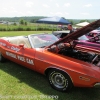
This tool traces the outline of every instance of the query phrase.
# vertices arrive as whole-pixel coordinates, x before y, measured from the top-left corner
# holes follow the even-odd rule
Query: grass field
[[[26,35],[39,33],[51,33],[53,31],[1,31],[0,33],[0,37],[11,36],[15,36]]]
[[[100,89],[94,88],[74,88],[68,93],[63,93],[55,90],[51,88],[46,77],[38,73],[26,68],[22,66],[17,64],[10,61],[6,61],[5,63],[0,63],[0,100],[100,100]],[[25,32],[0,32],[0,36],[9,36],[22,35],[26,35],[34,33],[42,33],[40,32],[28,32],[23,31]]]

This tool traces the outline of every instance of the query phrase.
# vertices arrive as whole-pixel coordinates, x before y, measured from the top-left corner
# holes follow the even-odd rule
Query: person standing
[[[70,33],[74,32],[73,29],[72,25],[70,23],[69,25],[68,23],[67,28],[70,32]]]

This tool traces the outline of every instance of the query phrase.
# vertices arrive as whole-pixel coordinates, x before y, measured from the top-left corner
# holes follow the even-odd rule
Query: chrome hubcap
[[[55,87],[59,88],[63,88],[68,86],[68,80],[60,73],[55,73],[51,75],[51,80]]]

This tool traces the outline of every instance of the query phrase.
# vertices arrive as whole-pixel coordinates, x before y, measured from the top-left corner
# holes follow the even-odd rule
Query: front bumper
[[[97,83],[93,86],[96,88],[100,88],[100,83]]]

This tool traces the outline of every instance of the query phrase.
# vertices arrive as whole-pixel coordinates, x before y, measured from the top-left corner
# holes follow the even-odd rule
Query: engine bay
[[[60,50],[59,54],[61,54],[65,56],[67,56],[80,60],[94,64],[97,66],[100,66],[98,65],[100,60],[100,55],[98,55],[94,53],[88,52],[84,52],[76,50],[71,48],[66,48],[68,49],[64,49]]]
[[[49,49],[52,53],[53,52],[66,56],[74,58],[79,60],[93,64],[99,67],[100,67],[100,55],[98,53],[89,51],[84,51],[80,49],[79,50],[74,47],[70,46],[64,46],[66,45],[62,43],[60,44],[59,44],[55,46],[51,46],[51,48]]]

